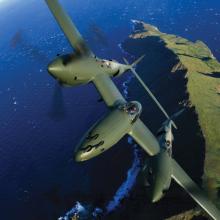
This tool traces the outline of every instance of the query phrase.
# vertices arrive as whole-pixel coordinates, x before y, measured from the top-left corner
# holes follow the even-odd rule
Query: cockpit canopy
[[[135,103],[128,103],[128,104],[125,109],[125,111],[131,115],[133,115],[139,112],[139,109],[137,104]]]
[[[121,106],[120,105],[120,109],[124,111],[130,115],[132,116],[133,115],[140,115],[141,113],[142,108],[140,103],[136,102],[128,102],[126,103]]]

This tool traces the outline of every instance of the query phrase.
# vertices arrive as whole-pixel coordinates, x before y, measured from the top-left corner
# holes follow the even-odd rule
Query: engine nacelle
[[[75,160],[78,161],[84,161],[92,158],[102,153],[107,150],[114,145],[126,134],[130,131],[132,126],[134,122],[138,119],[141,112],[141,104],[137,102],[131,102],[125,103],[120,105],[101,120],[95,123],[89,130],[83,138],[79,145],[76,149]]]
[[[160,200],[165,194],[168,189],[169,189],[171,181],[172,170],[171,157],[168,151],[164,149],[161,149],[161,152],[157,155],[153,157],[149,160],[149,167],[148,174],[150,184],[151,192],[151,198],[152,202],[156,202]]]
[[[92,80],[92,76],[90,74],[90,76],[83,74],[83,71],[78,67],[81,66],[85,66],[80,64],[84,59],[74,54],[68,54],[66,55],[60,56],[50,63],[48,67],[48,71],[52,77],[56,79],[61,85],[66,86],[75,86],[88,83]]]

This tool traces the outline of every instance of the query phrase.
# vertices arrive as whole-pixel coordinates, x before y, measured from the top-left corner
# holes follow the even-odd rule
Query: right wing
[[[131,131],[129,133],[130,136],[133,137],[136,142],[151,156],[153,156],[159,153],[160,149],[159,144],[156,138],[140,119],[138,119],[134,124],[132,127]]]
[[[93,55],[92,51],[89,48],[86,44],[85,40],[82,37],[75,26],[71,19],[67,14],[59,3],[58,0],[45,0],[49,8],[53,14],[59,25],[65,34],[66,36],[73,48],[75,48],[76,52],[82,55]]]
[[[98,74],[93,80],[93,82],[98,91],[101,95],[104,101],[108,107],[114,107],[117,103],[126,102],[122,95],[118,89],[110,78],[107,74]]]
[[[194,182],[180,166],[173,158],[172,161],[172,168],[173,170],[172,177],[181,187],[185,189],[185,190],[201,207],[203,209],[215,220],[220,220],[220,212],[208,198],[205,194]]]

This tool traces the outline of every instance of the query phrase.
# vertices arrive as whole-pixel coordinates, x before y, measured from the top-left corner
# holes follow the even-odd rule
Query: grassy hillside
[[[191,104],[195,109],[197,113],[200,126],[205,139],[206,144],[204,185],[206,186],[213,199],[218,203],[217,197],[220,195],[220,64],[213,55],[208,47],[201,41],[192,42],[180,37],[173,35],[162,33],[155,27],[141,22],[137,22],[139,27],[138,29],[130,38],[134,39],[153,38],[157,37],[164,43],[165,47],[174,53],[179,61],[173,68],[172,72],[182,69],[186,70],[187,84],[187,91],[189,95],[189,100]]]

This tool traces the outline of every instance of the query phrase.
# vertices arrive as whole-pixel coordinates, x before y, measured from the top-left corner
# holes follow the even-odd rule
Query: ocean
[[[95,200],[99,204],[105,201],[111,200],[118,188],[126,180],[127,170],[132,166],[133,158],[133,148],[127,144],[127,139],[123,140],[111,150],[98,158],[87,162],[78,164],[74,162],[72,158],[74,147],[87,129],[102,115],[108,111],[104,104],[97,101],[100,97],[93,85],[62,89],[61,95],[57,95],[55,82],[47,73],[47,65],[56,55],[72,52],[72,49],[57,25],[46,5],[43,1],[32,0],[27,3],[20,0],[15,0],[8,4],[0,3],[1,16],[0,21],[0,50],[0,100],[1,106],[0,123],[0,150],[1,154],[0,167],[0,196],[1,218],[5,220],[17,219],[40,220],[46,220],[55,219],[64,214],[79,200]],[[163,32],[179,35],[193,41],[201,40],[209,46],[215,56],[220,60],[220,2],[216,0],[207,1],[203,0],[146,0],[134,1],[130,0],[106,1],[99,0],[71,1],[62,1],[81,33],[98,57],[117,59],[122,62],[123,53],[118,45],[126,39],[132,30],[132,19],[141,20],[156,26]],[[127,75],[115,82],[123,92],[123,82],[127,79]],[[54,97],[58,100],[58,104],[53,102]]]

